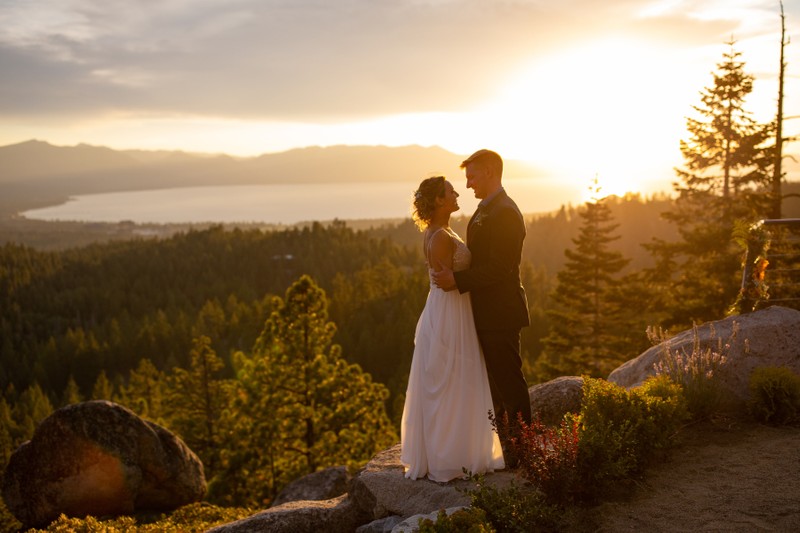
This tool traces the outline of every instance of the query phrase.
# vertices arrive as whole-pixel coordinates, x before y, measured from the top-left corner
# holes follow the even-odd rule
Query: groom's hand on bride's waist
[[[452,269],[449,268],[437,262],[438,270],[431,270],[431,277],[436,285],[441,289],[445,291],[449,291],[457,289]]]

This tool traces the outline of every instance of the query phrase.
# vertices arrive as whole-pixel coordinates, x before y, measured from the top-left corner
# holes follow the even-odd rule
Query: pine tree
[[[79,388],[72,375],[70,375],[63,393],[61,401],[61,406],[65,406],[83,401],[83,399]]]
[[[97,377],[92,389],[91,398],[93,400],[105,400],[112,401],[114,398],[114,389],[113,385],[107,376],[105,370],[102,370]]]
[[[47,355],[44,373],[49,376],[49,382],[54,384],[60,382],[54,390],[59,391],[65,384],[63,380],[67,375],[72,375],[80,387],[89,388],[102,368],[101,353],[100,346],[92,331],[88,331],[81,327],[74,327],[67,330],[63,337],[59,340],[58,345],[46,346],[43,355]],[[71,362],[70,366],[65,366],[67,362]]]
[[[230,380],[219,379],[219,375],[224,366],[222,361],[211,347],[211,339],[205,336],[194,339],[190,357],[190,366],[189,370],[174,368],[170,379],[170,427],[180,434],[187,444],[202,460],[209,479],[213,477],[217,469],[222,438],[222,428],[226,423],[227,408],[231,401],[230,393],[232,389]]]
[[[406,379],[399,383],[398,376],[407,377],[410,366],[410,355],[413,351],[413,332],[427,294],[428,274],[421,259],[414,269],[391,264],[386,258],[375,264],[350,274],[339,273],[333,278],[331,295],[330,313],[334,322],[351,325],[343,330],[337,330],[337,342],[350,355],[349,360],[371,370],[374,379],[386,384],[397,394],[405,393]]]
[[[36,381],[35,383],[24,390],[17,401],[13,404],[12,413],[12,417],[15,423],[15,429],[19,432],[16,434],[11,434],[15,441],[20,443],[31,438],[36,428],[41,421],[53,412],[53,407],[51,401]]]
[[[687,118],[688,140],[681,140],[680,147],[685,163],[684,168],[675,170],[681,182],[674,184],[677,195],[673,208],[664,214],[665,218],[677,226],[681,240],[675,242],[654,241],[646,245],[657,263],[648,273],[657,297],[651,301],[666,310],[669,315],[664,325],[689,326],[693,323],[719,319],[736,299],[741,279],[740,250],[733,241],[733,230],[737,219],[751,223],[767,216],[770,206],[770,171],[772,150],[764,146],[774,125],[757,124],[744,107],[745,99],[753,90],[753,77],[744,71],[744,64],[731,41],[729,50],[717,66],[713,85],[701,91],[701,105],[693,106],[699,118]]]
[[[248,480],[241,480],[242,495],[251,503],[262,504],[270,500],[287,483],[301,476],[329,466],[344,464],[354,468],[362,465],[378,451],[396,442],[397,436],[384,409],[389,391],[381,384],[377,383],[357,365],[345,362],[339,346],[332,343],[336,327],[328,318],[326,294],[309,276],[303,276],[287,290],[284,300],[277,297],[273,300],[273,310],[250,356],[241,353],[235,358],[241,385],[237,433],[248,439],[250,449],[234,453],[228,459],[229,464],[249,473]]]
[[[683,183],[675,189],[684,198],[699,194],[701,200],[707,200],[708,193],[715,201],[708,205],[703,202],[703,209],[711,208],[714,216],[729,222],[735,218],[762,214],[769,205],[770,198],[767,194],[771,181],[769,172],[772,150],[764,146],[774,125],[760,125],[744,107],[746,97],[752,92],[754,77],[745,72],[740,52],[734,51],[735,42],[729,42],[730,50],[724,54],[722,63],[717,64],[718,72],[714,74],[714,86],[701,91],[701,105],[693,106],[700,118],[687,118],[688,140],[681,140],[680,145],[686,168],[675,171]]]
[[[207,300],[199,312],[193,328],[193,335],[196,337],[205,336],[212,339],[224,338],[227,321],[224,310],[217,300]]]
[[[551,296],[552,307],[548,311],[551,327],[549,335],[543,340],[544,351],[535,368],[535,372],[541,381],[564,375],[588,374],[595,377],[604,376],[621,362],[621,353],[625,353],[625,310],[615,296],[621,270],[631,261],[618,252],[610,249],[609,245],[620,237],[613,235],[618,226],[614,221],[610,208],[598,196],[599,188],[595,179],[595,198],[586,203],[580,214],[582,221],[578,236],[572,240],[574,248],[565,250],[566,264],[557,275],[557,285]]]
[[[543,348],[543,339],[548,335],[550,328],[550,321],[547,310],[550,306],[549,299],[554,287],[554,278],[548,274],[546,269],[540,264],[535,269],[529,261],[523,261],[521,265],[521,281],[526,293],[529,306],[530,326],[522,330],[521,339],[521,345],[523,365],[523,371],[528,381],[534,383],[539,380],[536,369],[536,362],[541,356]]]
[[[4,398],[0,397],[0,459],[2,466],[0,472],[4,469],[8,462],[12,453],[21,442],[16,441],[15,436],[19,434],[18,426],[13,418],[11,408]]]
[[[127,382],[121,389],[118,399],[119,403],[129,408],[141,416],[157,423],[163,424],[167,414],[164,407],[167,384],[167,378],[164,372],[158,370],[149,359],[145,358],[140,360],[136,369],[130,371]]]

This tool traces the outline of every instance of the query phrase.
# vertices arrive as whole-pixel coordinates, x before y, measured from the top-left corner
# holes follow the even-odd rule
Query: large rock
[[[396,515],[392,515],[384,518],[375,520],[367,524],[361,526],[357,528],[355,533],[392,533],[395,527],[405,521],[404,518]]]
[[[249,533],[254,532],[267,533],[350,533],[369,520],[364,511],[351,499],[346,494],[336,498],[323,501],[295,501],[271,508],[244,519],[210,529],[207,533]]]
[[[786,367],[800,374],[800,311],[777,306],[773,306],[748,314],[735,316],[698,326],[698,340],[702,349],[711,348],[716,349],[719,338],[725,343],[730,339],[735,322],[740,329],[726,354],[727,361],[721,367],[717,375],[728,402],[724,407],[739,409],[745,405],[749,398],[748,386],[751,373],[755,368],[765,366]],[[655,366],[664,356],[665,346],[661,344],[649,349],[636,358],[625,363],[610,374],[608,380],[628,388],[641,385],[647,378],[655,374]],[[694,330],[687,330],[669,339],[667,343],[671,352],[692,353],[694,338]]]
[[[345,466],[338,466],[324,469],[302,477],[292,482],[285,487],[272,502],[271,507],[275,507],[291,501],[316,501],[332,499],[346,493],[350,477]]]
[[[43,527],[62,514],[78,517],[130,514],[142,510],[167,511],[202,499],[206,489],[202,463],[180,438],[158,425],[142,419],[126,408],[108,401],[91,401],[71,405],[57,410],[41,422],[30,441],[23,443],[11,456],[3,479],[2,494],[8,509],[27,527]]]
[[[439,483],[424,479],[412,480],[405,478],[403,467],[400,461],[401,445],[399,444],[376,455],[354,479],[351,485],[350,494],[373,519],[378,519],[393,515],[407,517],[418,514],[425,514],[448,508],[464,506],[470,503],[469,497],[461,491],[467,488],[474,488],[474,482],[459,479],[444,483]],[[508,486],[516,476],[505,470],[486,475],[487,482],[500,487]]]
[[[529,392],[532,414],[548,425],[553,426],[559,425],[566,413],[580,413],[583,394],[583,378],[575,376],[563,376],[544,383],[538,384],[529,388]]]

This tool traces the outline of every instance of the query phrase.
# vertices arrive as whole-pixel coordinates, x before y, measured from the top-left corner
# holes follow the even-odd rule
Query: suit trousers
[[[522,371],[522,360],[520,354],[520,329],[500,330],[479,330],[477,332],[485,361],[496,418],[498,422],[502,421],[504,415],[507,414],[512,425],[517,422],[517,413],[521,413],[524,422],[530,425],[531,417],[531,408],[527,384]]]

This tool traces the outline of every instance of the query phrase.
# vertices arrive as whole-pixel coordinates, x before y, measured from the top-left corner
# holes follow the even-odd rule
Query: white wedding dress
[[[417,324],[414,350],[401,425],[401,459],[407,478],[416,479],[426,476],[433,481],[444,482],[464,476],[463,469],[477,475],[505,467],[498,435],[493,431],[489,418],[492,402],[484,360],[477,338],[469,294],[460,294],[457,290],[446,292],[431,283],[426,304]],[[456,244],[452,268],[457,271],[468,268],[471,258],[470,251],[457,235],[450,233]]]

